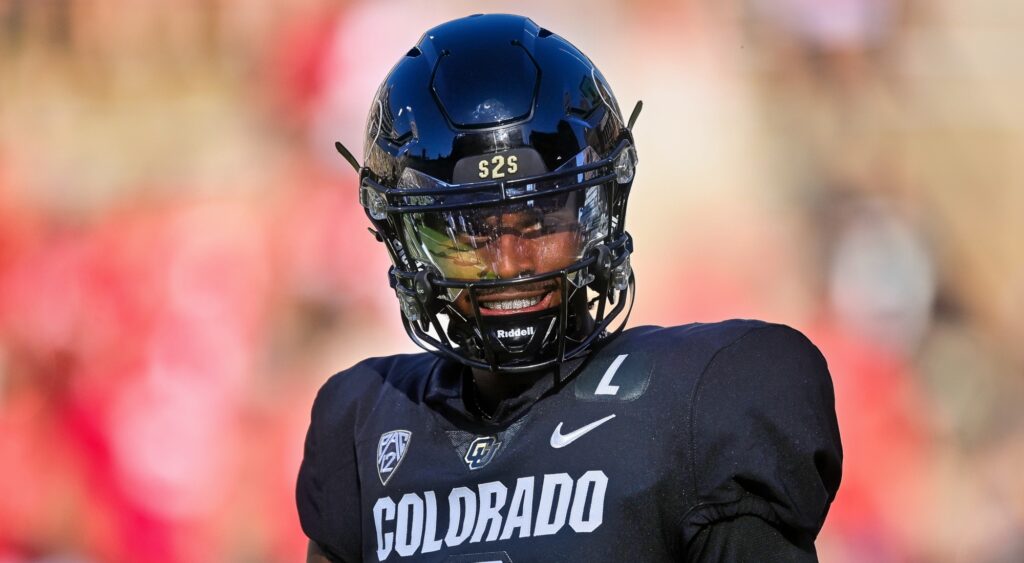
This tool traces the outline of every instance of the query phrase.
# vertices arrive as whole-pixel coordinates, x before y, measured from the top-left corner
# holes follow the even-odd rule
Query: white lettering
[[[587,533],[591,532],[601,525],[603,520],[604,499],[608,480],[603,471],[592,470],[585,473],[579,480],[576,485],[569,521],[571,528],[578,533]],[[588,504],[588,496],[590,510],[584,517],[584,511]]]
[[[443,547],[443,541],[436,537],[437,519],[437,503],[434,491],[428,491],[424,493],[426,504],[426,508],[425,531],[423,541],[422,553],[428,553],[438,551]]]
[[[544,476],[536,523],[534,529],[534,536],[551,535],[556,533],[564,526],[571,496],[574,481],[566,472],[557,474],[548,474]],[[552,514],[552,507],[557,494],[557,504]]]
[[[535,478],[531,477],[518,478],[506,520],[500,539],[503,540],[510,539],[515,529],[519,529],[519,538],[530,537],[531,533],[530,525],[532,520],[533,496]]]
[[[448,498],[449,504],[449,524],[445,539],[445,544],[450,547],[459,545],[469,538],[474,526],[476,518],[477,501],[475,493],[466,487],[457,487],[451,491]],[[465,510],[461,509],[464,502]]]
[[[501,482],[489,482],[478,485],[480,501],[476,527],[470,542],[475,543],[482,540],[485,529],[490,525],[490,530],[485,541],[495,541],[500,533],[502,518],[499,511],[504,506],[507,496],[507,489]]]
[[[378,560],[383,561],[396,553],[403,558],[421,554],[434,553],[466,543],[477,543],[551,535],[570,529],[576,533],[590,533],[602,525],[608,478],[602,470],[590,470],[575,481],[568,473],[547,474],[542,477],[529,476],[516,479],[510,502],[506,504],[509,485],[499,481],[481,483],[474,488],[456,487],[448,493],[447,523],[439,521],[445,512],[439,510],[436,491],[404,494],[397,502],[391,497],[380,497],[374,505],[372,511],[376,532],[376,553]],[[536,511],[533,505],[538,478],[542,481]],[[445,526],[443,540],[439,535]]]
[[[395,551],[402,556],[414,555],[420,546],[423,532],[424,508],[423,501],[416,493],[408,493],[403,496],[398,504],[397,515],[397,526],[395,538]]]
[[[383,522],[393,520],[395,512],[395,503],[388,497],[383,497],[378,499],[374,506],[373,511],[374,518],[377,530],[377,549],[376,551],[379,562],[385,560],[390,554],[392,550],[393,540],[393,533],[389,532],[383,533]]]
[[[525,328],[519,327],[508,330],[499,329],[495,331],[498,338],[516,338],[535,334],[535,329],[532,325]]]

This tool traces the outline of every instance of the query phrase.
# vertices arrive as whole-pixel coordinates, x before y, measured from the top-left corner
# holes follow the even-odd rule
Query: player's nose
[[[501,235],[496,242],[496,250],[494,258],[495,273],[499,278],[508,279],[534,274],[536,270],[536,258],[533,246],[530,241],[516,234],[506,233]]]

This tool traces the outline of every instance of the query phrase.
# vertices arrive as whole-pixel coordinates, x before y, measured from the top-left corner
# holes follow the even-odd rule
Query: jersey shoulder
[[[736,320],[717,323],[697,323],[673,327],[641,326],[625,330],[599,347],[576,378],[575,392],[578,399],[589,401],[633,401],[645,395],[650,388],[662,397],[657,402],[675,403],[679,397],[687,396],[704,368],[716,352],[752,329],[766,324],[759,321]],[[601,381],[614,376],[615,383],[614,394]],[[660,404],[653,408],[678,410],[678,406]]]
[[[645,326],[624,331],[621,336],[600,351],[601,356],[630,354],[649,357],[657,366],[657,372],[666,376],[686,377],[698,386],[711,368],[737,373],[756,368],[758,360],[782,357],[805,360],[804,364],[810,369],[816,366],[814,360],[823,359],[820,352],[809,339],[799,331],[786,325],[746,319],[734,319],[715,323],[696,323],[671,327]],[[808,377],[824,375],[830,385],[827,370],[807,369],[801,375]],[[779,373],[782,378],[794,377],[799,374]],[[765,384],[782,383],[761,380]]]
[[[432,357],[426,354],[416,354],[367,359],[330,377],[319,390],[313,404],[296,486],[296,503],[303,532],[335,560],[358,561],[361,553],[361,515],[350,507],[359,505],[356,462],[356,436],[361,423],[381,401],[397,392],[415,400],[419,395],[424,374],[431,369]]]
[[[631,347],[646,347],[655,346],[667,352],[673,350],[703,348],[717,349],[727,346],[753,330],[769,328],[780,328],[796,331],[784,325],[753,319],[730,319],[722,321],[707,323],[693,323],[666,327],[650,325],[637,327],[626,330],[614,341],[618,346]]]
[[[418,353],[369,358],[333,375],[321,386],[313,405],[313,424],[317,423],[318,414],[326,422],[337,419],[347,413],[353,413],[372,406],[383,394],[398,392],[415,402],[419,402],[429,373],[436,361],[436,357],[428,353]]]
[[[744,515],[755,515],[786,530],[806,543],[812,541],[821,527],[840,483],[842,452],[831,379],[825,358],[809,339],[795,329],[781,324],[757,323],[722,340],[701,371],[689,400],[687,418],[691,453],[691,506],[687,519],[687,535],[692,537],[703,525]]]
[[[755,320],[733,320],[716,323],[701,323],[670,327],[644,326],[625,331],[601,348],[578,379],[575,390],[577,401],[631,401],[630,410],[638,415],[645,426],[663,429],[665,449],[671,452],[670,466],[678,477],[683,506],[684,537],[688,543],[706,526],[748,515],[767,521],[804,545],[814,542],[840,482],[842,452],[834,405],[832,381],[824,357],[809,339],[792,327]]]

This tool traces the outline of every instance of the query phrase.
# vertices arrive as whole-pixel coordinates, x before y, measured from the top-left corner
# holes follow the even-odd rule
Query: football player
[[[815,541],[841,480],[841,449],[829,372],[821,354],[802,334],[785,326],[752,321],[622,329],[633,301],[632,241],[625,228],[626,206],[638,162],[631,129],[640,106],[625,120],[605,77],[585,55],[564,39],[522,16],[476,15],[431,28],[391,70],[371,104],[362,166],[339,143],[338,150],[360,170],[359,196],[375,232],[393,260],[390,276],[408,335],[430,353],[369,359],[330,378],[315,400],[297,487],[298,511],[309,541],[309,561],[535,562],[540,561],[815,561]]]

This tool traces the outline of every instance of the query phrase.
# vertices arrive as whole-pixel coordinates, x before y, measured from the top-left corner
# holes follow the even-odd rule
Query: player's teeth
[[[513,310],[531,307],[537,304],[541,301],[543,296],[539,296],[535,297],[508,300],[487,302],[480,304],[485,308],[501,310]]]

